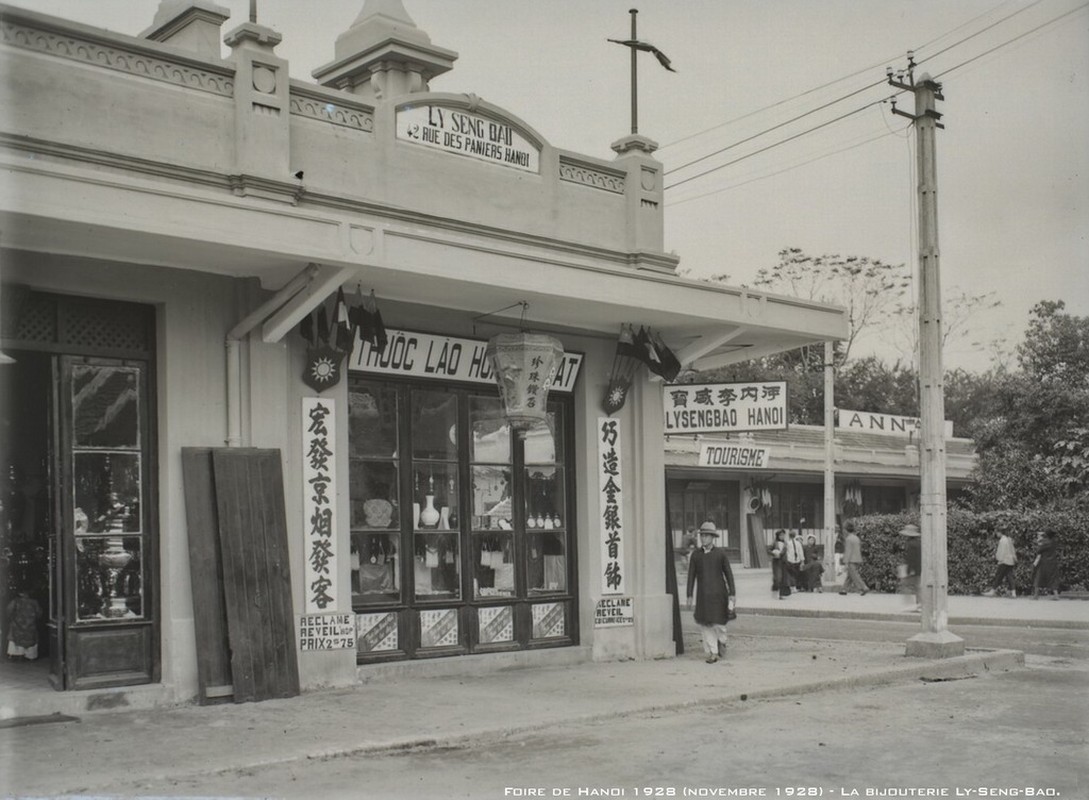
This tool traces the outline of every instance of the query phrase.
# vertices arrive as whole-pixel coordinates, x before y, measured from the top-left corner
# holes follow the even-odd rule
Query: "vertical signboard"
[[[336,521],[335,405],[332,400],[315,397],[305,397],[302,402],[303,458],[302,481],[306,563],[304,572],[305,613],[310,614],[337,608]]]
[[[619,420],[608,417],[598,417],[598,449],[600,529],[601,541],[601,594],[606,595],[624,594],[624,579],[622,505],[621,448]]]

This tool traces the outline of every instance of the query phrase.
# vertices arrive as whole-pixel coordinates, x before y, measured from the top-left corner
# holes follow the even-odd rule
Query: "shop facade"
[[[664,447],[661,383],[639,372],[618,412],[602,412],[622,324],[644,325],[660,334],[685,366],[709,367],[844,336],[842,309],[681,279],[662,245],[662,167],[646,137],[621,138],[609,160],[558,149],[520,118],[471,94],[432,92],[428,83],[451,68],[458,54],[432,44],[398,3],[369,1],[333,46],[333,60],[308,82],[289,78],[275,31],[248,22],[223,34],[228,12],[205,0],[165,0],[141,36],[128,36],[8,6],[0,7],[5,109],[0,145],[5,184],[0,215],[5,461],[5,535],[19,553],[5,564],[5,593],[28,587],[43,607],[41,654],[53,687],[72,695],[136,685],[157,701],[248,699],[353,682],[371,669],[462,655],[500,664],[673,655],[672,596],[666,590]],[[484,351],[493,335],[525,328],[548,333],[562,344],[564,359],[551,383],[545,424],[520,435],[508,425]],[[352,300],[374,293],[386,330],[381,350],[357,331],[349,353],[324,360],[300,330],[324,308],[334,315],[338,289]]]
[[[825,428],[819,426],[795,425],[779,430],[666,437],[666,479],[672,543],[679,570],[683,568],[690,539],[701,518],[713,519],[721,529],[730,528],[724,539],[732,560],[747,567],[767,567],[767,549],[778,529],[797,532],[806,540],[812,535],[825,553],[827,581],[835,574],[836,533],[846,518],[868,514],[894,514],[918,509],[920,485],[917,419],[871,412],[841,410],[836,412],[831,461],[835,520],[825,520],[824,479],[826,460]],[[977,460],[971,440],[953,436],[952,423],[946,423],[946,464],[947,496],[954,499],[967,485]]]

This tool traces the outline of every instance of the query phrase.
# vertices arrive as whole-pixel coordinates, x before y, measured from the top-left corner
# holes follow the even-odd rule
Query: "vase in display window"
[[[106,540],[106,547],[98,557],[99,564],[106,568],[108,577],[108,584],[106,588],[108,595],[101,611],[102,616],[110,618],[118,618],[132,615],[126,603],[126,598],[119,591],[120,577],[122,572],[134,557],[132,553],[124,548],[123,541],[120,537],[111,537]]]
[[[425,507],[420,511],[419,518],[419,523],[421,527],[428,528],[434,528],[438,523],[440,519],[440,512],[434,505],[435,496],[431,494],[425,495]]]

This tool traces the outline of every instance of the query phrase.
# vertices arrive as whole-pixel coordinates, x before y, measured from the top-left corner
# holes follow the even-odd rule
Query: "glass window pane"
[[[351,565],[351,580],[353,604],[379,603],[400,600],[398,547],[399,533],[353,533],[351,537],[350,557]]]
[[[513,512],[512,514],[510,470],[501,467],[475,466],[472,469],[472,525],[474,529],[482,530],[495,529],[510,530],[512,526]]]
[[[563,438],[562,415],[558,406],[550,404],[548,414],[548,426],[542,425],[527,431],[525,438],[525,463],[530,464],[548,464],[560,462],[563,458],[562,445]]]
[[[353,383],[349,392],[349,440],[350,456],[395,458],[397,454],[398,419],[397,408],[397,393],[395,389],[376,384]]]
[[[384,529],[400,527],[398,469],[394,462],[365,461],[357,459],[351,459],[349,467],[351,522],[351,528],[375,528]]]
[[[533,593],[550,592],[565,592],[567,588],[566,543],[566,536],[563,532],[549,531],[532,531],[527,534],[528,544],[527,575],[529,592]]]
[[[77,599],[78,620],[131,619],[143,617],[142,542],[138,536],[114,537],[80,537],[76,539]]]
[[[474,396],[469,398],[469,407],[471,431],[471,453],[470,460],[474,462],[501,463],[511,463],[511,444],[510,427],[503,413],[500,401],[496,398]]]
[[[425,529],[448,530],[455,529],[459,526],[457,464],[416,464],[413,473],[413,529]]]
[[[419,532],[414,535],[414,572],[415,596],[419,599],[460,598],[460,560],[459,539],[457,533]]]
[[[485,534],[473,534],[473,544],[472,561],[474,572],[474,597],[514,596],[515,592],[514,577],[514,545],[512,532],[498,532]]]
[[[73,438],[74,447],[103,447],[122,448],[139,446],[139,370],[135,368],[89,365],[75,365],[72,370]]]
[[[413,459],[443,459],[452,460],[457,458],[457,395],[449,392],[415,391],[411,395],[412,403],[411,434],[413,446]]]
[[[420,627],[420,644],[422,648],[455,646],[460,643],[460,629],[457,609],[435,609],[419,611]]]
[[[564,527],[564,500],[562,468],[535,466],[526,468],[526,529],[540,529],[549,530]]]
[[[75,485],[74,490],[75,515],[74,528],[76,534],[113,531],[135,532],[140,530],[140,457],[136,454],[128,454],[87,452],[74,454]]]

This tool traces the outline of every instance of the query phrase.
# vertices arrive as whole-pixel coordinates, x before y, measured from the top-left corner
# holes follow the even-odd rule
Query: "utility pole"
[[[631,121],[631,135],[638,135],[638,100],[637,77],[637,48],[631,45],[630,49]],[[631,25],[631,35],[630,39],[633,43],[638,41],[637,32],[637,9],[630,9]]]
[[[919,592],[921,608],[921,632],[907,639],[905,655],[932,658],[959,656],[964,653],[964,641],[947,629],[948,612],[947,521],[944,418],[943,373],[941,353],[941,315],[939,255],[937,213],[936,129],[945,127],[939,122],[942,115],[935,108],[935,100],[944,100],[940,84],[925,73],[915,80],[913,54],[908,51],[907,83],[902,72],[894,77],[892,68],[887,68],[888,84],[914,93],[915,114],[897,110],[893,99],[893,113],[913,119],[916,131],[917,143],[919,286],[919,390],[921,427],[920,466],[920,519],[922,558]]]
[[[834,459],[834,347],[833,341],[825,341],[824,346],[824,485],[823,493],[824,503],[824,532],[823,536],[825,549],[823,562],[826,573],[835,578],[835,543],[836,539],[835,524]]]

